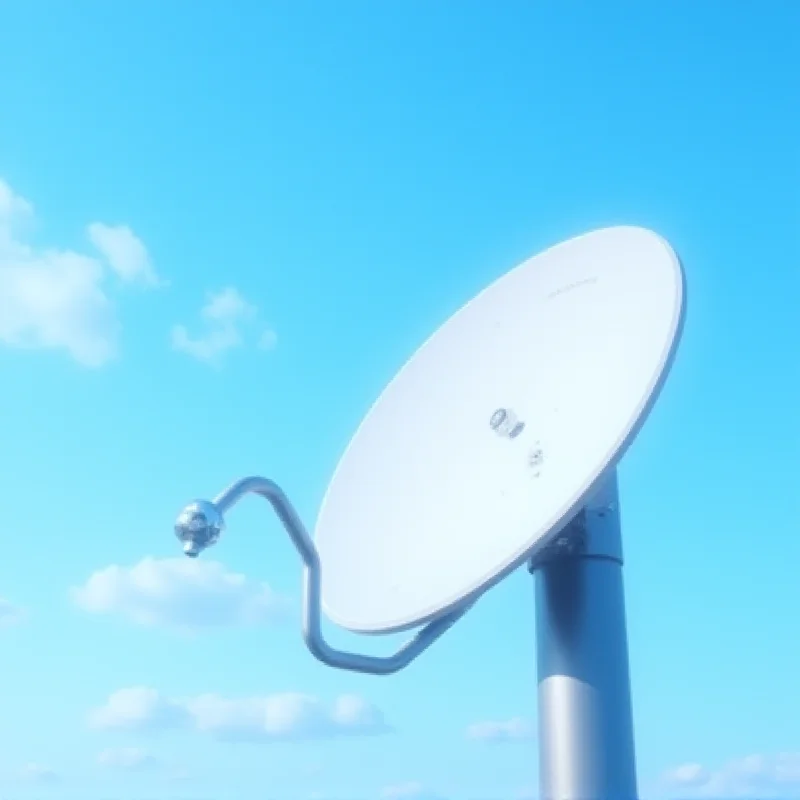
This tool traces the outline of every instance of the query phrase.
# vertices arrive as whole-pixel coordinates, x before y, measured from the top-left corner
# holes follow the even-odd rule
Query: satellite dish
[[[615,227],[575,238],[538,255],[500,278],[450,318],[408,361],[369,411],[338,465],[323,502],[316,527],[315,543],[323,564],[322,609],[335,623],[354,631],[372,633],[398,631],[427,622],[468,603],[548,544],[580,507],[596,482],[620,457],[647,415],[671,360],[683,316],[683,275],[678,259],[663,238],[641,228]]]
[[[622,575],[622,553],[615,465],[642,425],[666,377],[680,337],[684,315],[684,275],[676,254],[660,236],[639,227],[612,227],[572,239],[530,259],[492,284],[453,316],[411,358],[371,408],[339,462],[323,502],[312,540],[285,494],[272,480],[255,476],[239,480],[211,501],[194,501],[181,512],[174,529],[188,556],[195,557],[220,539],[227,511],[250,492],[269,500],[304,562],[304,638],[313,655],[333,667],[385,675],[404,668],[452,626],[484,592],[525,561],[536,576],[536,620],[539,699],[540,794],[542,800],[633,800],[637,796]],[[321,634],[321,609],[335,622],[358,633],[385,633],[423,626],[406,645],[388,658],[355,654],[331,648]]]

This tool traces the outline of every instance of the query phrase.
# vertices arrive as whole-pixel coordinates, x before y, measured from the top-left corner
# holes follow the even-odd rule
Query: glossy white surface
[[[352,630],[369,633],[401,630],[433,618],[477,596],[545,544],[572,515],[605,469],[614,464],[635,434],[660,387],[680,331],[683,307],[683,275],[678,259],[667,243],[652,231],[619,226],[578,237],[538,255],[500,278],[448,320],[416,353],[384,391],[365,418],[337,466],[319,514],[314,538],[321,558],[323,609],[333,621]],[[489,421],[498,409],[508,409],[525,427],[513,438],[493,430]]]

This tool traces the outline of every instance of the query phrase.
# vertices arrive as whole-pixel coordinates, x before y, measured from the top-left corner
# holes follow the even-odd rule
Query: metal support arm
[[[321,629],[321,565],[317,549],[294,508],[280,487],[271,480],[260,477],[248,477],[235,482],[212,501],[196,501],[188,505],[180,514],[175,525],[176,536],[184,543],[183,552],[190,557],[196,557],[218,540],[225,526],[224,515],[247,494],[257,494],[268,501],[288,533],[304,564],[303,577],[303,638],[310,652],[319,660],[335,668],[364,673],[381,675],[392,674],[406,667],[450,628],[466,612],[467,607],[460,608],[427,624],[393,655],[382,657],[351,653],[333,648],[324,639]]]

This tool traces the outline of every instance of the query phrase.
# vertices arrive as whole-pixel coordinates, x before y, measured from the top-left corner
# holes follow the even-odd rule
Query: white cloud
[[[339,696],[332,704],[326,704],[315,697],[297,693],[288,693],[232,699],[213,694],[178,699],[165,697],[147,687],[132,687],[112,693],[105,705],[90,712],[88,720],[90,726],[97,729],[149,732],[177,728],[186,729],[228,740],[314,739],[348,735],[376,735],[389,730],[381,712],[362,698],[354,695]]]
[[[22,768],[20,775],[23,780],[33,783],[42,784],[53,784],[59,782],[59,776],[51,769],[45,766],[35,763],[29,763]]]
[[[142,771],[157,768],[160,764],[157,758],[147,751],[137,747],[108,748],[99,754],[97,760],[100,765],[111,769],[127,771]]]
[[[124,225],[112,226],[97,222],[88,225],[87,231],[90,241],[105,258],[109,265],[124,283],[138,283],[148,286],[158,286],[160,282],[145,246],[129,227]]]
[[[107,260],[71,250],[34,246],[27,235],[34,222],[34,207],[0,179],[0,344],[17,348],[65,350],[76,361],[87,367],[100,367],[115,357],[120,326],[112,300],[113,284],[109,285],[109,270],[120,279],[119,285],[147,276],[154,283],[157,279],[144,246],[128,227],[111,228],[100,223],[91,223],[87,228],[90,239],[100,238],[112,247],[99,248]]]
[[[752,755],[730,761],[717,769],[712,769],[697,763],[686,763],[668,770],[662,777],[662,783],[672,797],[711,798],[784,798],[800,796],[800,752],[775,754],[774,756]]]
[[[533,737],[533,728],[528,722],[521,718],[513,718],[506,721],[484,721],[471,724],[465,732],[468,739],[492,742],[501,742],[524,739],[529,739]]]
[[[15,606],[4,598],[0,597],[0,629],[10,627],[19,623],[25,619],[26,615],[25,611]]]
[[[191,717],[184,704],[165,698],[155,690],[147,687],[138,686],[121,689],[111,694],[104,706],[91,710],[88,717],[88,723],[91,728],[104,730],[108,729],[138,732],[144,732],[187,727],[191,722]]]
[[[443,800],[441,795],[428,789],[422,783],[415,781],[386,786],[381,790],[380,795],[383,800]]]
[[[670,785],[685,787],[696,787],[707,783],[710,777],[710,773],[699,763],[686,763],[668,770],[664,775],[664,782]]]
[[[186,701],[186,707],[193,717],[197,730],[228,739],[275,738],[279,739],[314,738],[353,734],[360,735],[382,733],[388,730],[381,712],[358,696],[348,695],[337,698],[330,706],[315,697],[297,693],[284,693],[267,696],[231,700],[212,694],[200,696]]]
[[[222,357],[230,350],[244,345],[251,332],[255,333],[257,346],[261,349],[273,349],[278,341],[275,332],[265,327],[259,322],[257,308],[245,300],[238,290],[232,287],[227,287],[216,293],[212,292],[207,294],[207,302],[200,312],[204,330],[200,335],[192,335],[184,325],[174,325],[171,335],[173,348],[198,360],[217,365],[221,362]]]
[[[358,695],[348,694],[339,696],[334,703],[331,712],[331,718],[334,724],[341,729],[352,729],[382,731],[387,730],[382,713],[374,706],[368,703]]]
[[[142,626],[160,626],[188,632],[214,628],[264,624],[283,618],[289,605],[285,599],[272,591],[267,584],[250,581],[244,575],[228,571],[222,564],[212,560],[192,560],[184,558],[157,559],[148,557],[131,567],[112,565],[93,573],[84,585],[71,590],[72,600],[82,609],[95,614],[116,614]]]
[[[7,183],[0,179],[0,221],[4,225],[0,230],[0,235],[8,235],[12,227],[18,229],[33,213],[33,207],[29,202],[20,196],[15,194]]]

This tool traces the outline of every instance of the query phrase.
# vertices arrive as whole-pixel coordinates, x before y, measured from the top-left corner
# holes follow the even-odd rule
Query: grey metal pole
[[[582,511],[528,567],[535,576],[539,730],[540,800],[637,800],[634,740],[623,585],[621,535],[616,474],[612,472]]]

